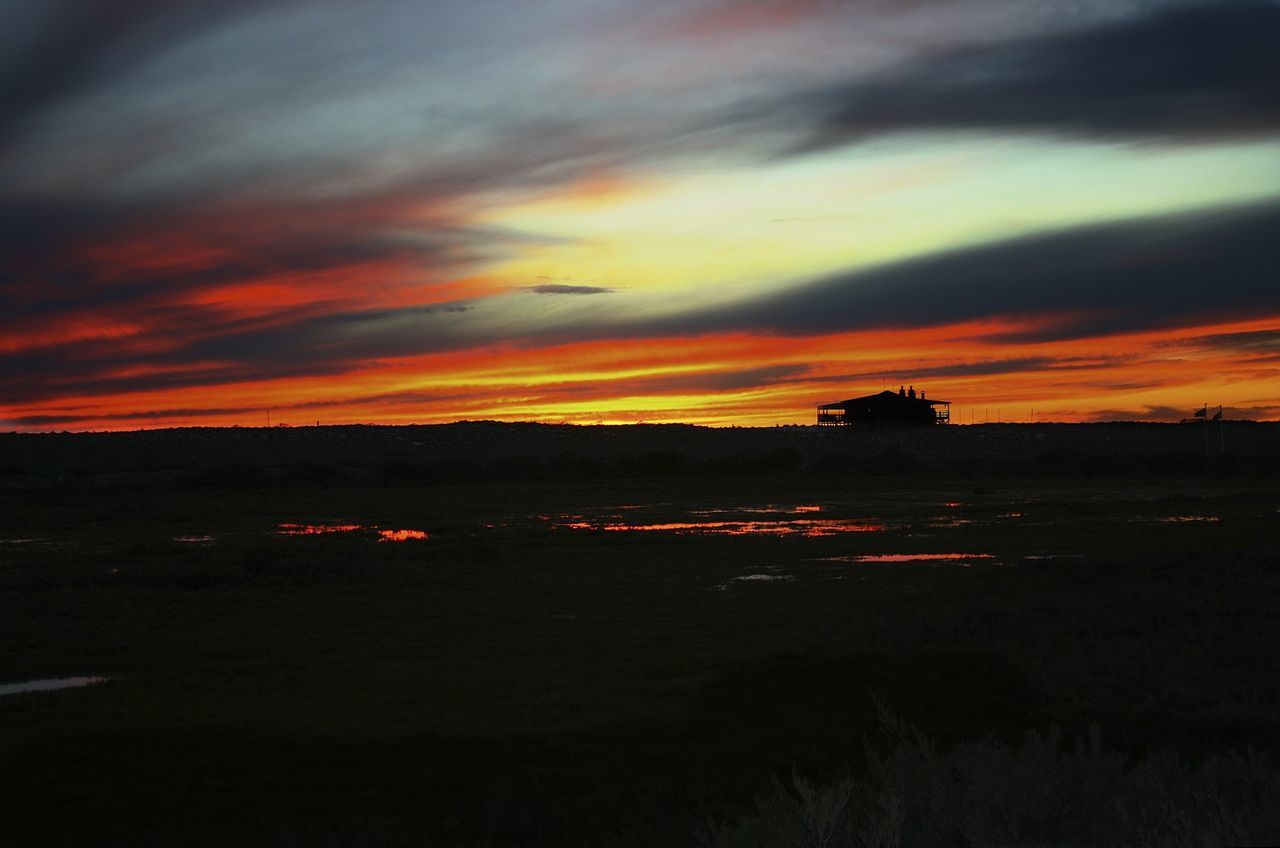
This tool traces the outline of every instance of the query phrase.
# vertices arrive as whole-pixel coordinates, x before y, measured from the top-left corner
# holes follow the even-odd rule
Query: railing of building
[[[845,414],[843,409],[825,409],[818,407],[817,420],[818,425],[840,425],[845,423]]]
[[[817,425],[822,426],[838,426],[850,424],[846,409],[838,406],[830,407],[818,406],[817,411]],[[933,410],[936,424],[943,425],[949,424],[951,420],[951,403],[943,401],[933,401]]]

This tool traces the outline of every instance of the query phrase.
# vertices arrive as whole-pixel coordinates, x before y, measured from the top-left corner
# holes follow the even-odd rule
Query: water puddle
[[[36,680],[10,684],[0,684],[0,696],[19,694],[31,692],[52,691],[74,688],[80,688],[107,682],[110,678],[97,676],[81,676],[76,677]]]
[[[296,536],[306,536],[352,534],[357,533],[376,534],[378,542],[400,542],[424,540],[429,538],[427,531],[414,529],[383,529],[375,525],[348,524],[344,523],[324,524],[305,524],[283,523],[276,528],[277,535]]]
[[[928,520],[925,526],[931,529],[952,529],[965,528],[978,523],[972,519],[944,516],[936,516]]]
[[[341,534],[372,530],[364,525],[348,524],[331,524],[315,525],[283,523],[278,526],[276,532],[280,535],[299,536]]]
[[[378,531],[380,542],[399,542],[421,540],[429,539],[427,531],[409,529],[387,530],[383,529]]]
[[[742,515],[794,515],[820,513],[824,508],[820,505],[799,505],[791,507],[785,507],[771,505],[759,507],[733,508],[717,508],[690,510],[690,514],[697,515],[723,515],[727,514]],[[618,510],[636,509],[639,507],[622,507]]]
[[[1024,556],[1024,559],[1032,561],[1038,561],[1062,559],[1084,559],[1084,554],[1073,554],[1052,553],[1048,554],[1031,554]]]
[[[982,560],[993,559],[994,555],[983,553],[915,553],[913,554],[880,554],[852,555],[822,558],[826,561],[852,563],[899,563],[922,562],[950,562],[965,563],[972,560]]]
[[[793,576],[789,575],[758,573],[736,576],[729,581],[711,586],[710,589],[717,591],[726,591],[734,584],[740,582],[767,582],[790,581],[795,580]]]
[[[1179,515],[1177,516],[1170,516],[1160,517],[1153,519],[1158,523],[1168,523],[1172,524],[1189,523],[1214,523],[1220,521],[1220,517],[1216,516],[1196,515]]]
[[[815,517],[824,511],[824,506],[816,504],[800,504],[792,506],[767,505],[761,506],[710,508],[693,510],[663,509],[656,505],[614,507],[585,514],[539,515],[539,519],[554,527],[583,531],[606,532],[639,532],[695,535],[827,537],[850,533],[881,532],[886,526],[878,520],[862,518]],[[676,520],[664,520],[674,512]]]
[[[41,544],[50,542],[51,540],[43,538],[16,538],[14,539],[0,539],[0,544],[15,545],[22,545]]]
[[[173,537],[173,541],[186,544],[203,545],[208,545],[214,542],[214,537],[207,535],[186,535]]]
[[[580,520],[557,523],[553,525],[570,529],[610,532],[661,532],[681,534],[747,536],[780,536],[797,535],[807,537],[823,537],[851,533],[879,532],[885,529],[885,524],[853,519],[794,519],[792,520],[634,523]]]

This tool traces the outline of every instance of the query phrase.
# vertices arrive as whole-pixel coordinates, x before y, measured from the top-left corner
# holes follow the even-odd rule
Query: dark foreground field
[[[793,772],[824,791],[846,778],[865,789],[839,813],[856,844],[896,844],[873,828],[877,761],[863,747],[896,756],[876,703],[936,742],[935,761],[953,782],[990,779],[969,761],[982,752],[1002,776],[952,809],[1007,808],[1096,728],[1095,750],[1133,785],[1154,761],[1186,779],[1142,784],[1149,807],[1096,834],[1086,823],[1110,812],[1058,810],[1082,828],[1070,845],[1162,836],[1150,823],[1192,821],[1191,803],[1221,807],[1228,829],[1202,833],[1262,844],[1280,839],[1274,756],[1280,753],[1280,562],[1276,427],[1227,431],[1227,455],[1203,456],[1203,430],[1170,428],[976,428],[854,442],[804,428],[717,433],[684,429],[468,427],[152,433],[115,436],[0,436],[0,683],[95,674],[110,680],[87,688],[0,696],[0,845],[632,845],[769,844],[779,819],[805,806]],[[1036,834],[1031,812],[999,832]],[[426,531],[427,540],[379,541],[395,530]],[[924,561],[858,561],[893,554],[948,556]],[[1162,794],[1191,785],[1211,787],[1191,801]],[[1031,733],[1049,748],[1017,759]],[[1062,773],[1046,792],[1068,796]],[[1196,845],[1194,822],[1175,836]]]

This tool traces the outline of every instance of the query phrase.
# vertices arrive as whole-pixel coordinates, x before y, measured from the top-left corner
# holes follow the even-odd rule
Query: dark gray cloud
[[[1059,357],[1039,356],[1007,358],[933,365],[906,369],[895,367],[892,372],[893,379],[899,381],[917,380],[932,378],[987,376],[1017,373],[1055,371],[1078,371],[1104,369],[1134,361],[1134,356],[1078,357]],[[888,376],[881,370],[807,378],[806,382],[845,383],[879,379]]]
[[[107,84],[185,38],[229,17],[291,0],[86,0],[53,0],[43,4],[19,3],[0,11],[0,23],[7,31],[0,57],[0,148],[31,119],[44,110],[93,87]]]
[[[1280,131],[1280,5],[1270,0],[1222,0],[1118,22],[1083,31],[951,52],[914,62],[893,75],[825,89],[800,100],[799,109],[821,116],[819,126],[797,150],[804,152],[846,144],[874,134],[901,130],[999,128],[1119,137],[1177,136],[1213,138]]]
[[[1148,406],[1138,408],[1119,408],[1100,410],[1090,415],[1088,421],[1151,421],[1171,423],[1194,418],[1194,413],[1201,408],[1196,404],[1183,408],[1160,405]],[[1230,421],[1251,420],[1274,420],[1280,413],[1280,406],[1273,404],[1260,404],[1247,406],[1222,406],[1223,418]],[[1210,417],[1218,411],[1218,406],[1208,405]]]
[[[1186,418],[1192,417],[1194,410],[1189,408],[1183,409],[1161,405],[1149,405],[1141,408],[1117,408],[1100,410],[1090,416],[1089,420],[1097,422],[1106,421],[1135,421],[1176,422]]]
[[[1225,350],[1236,353],[1253,354],[1267,359],[1280,354],[1280,328],[1263,330],[1231,333],[1211,334],[1175,340],[1165,343],[1165,347],[1196,349]]]
[[[561,295],[589,295],[613,293],[613,288],[584,285],[556,284],[542,284],[528,287],[524,290],[538,294]]]

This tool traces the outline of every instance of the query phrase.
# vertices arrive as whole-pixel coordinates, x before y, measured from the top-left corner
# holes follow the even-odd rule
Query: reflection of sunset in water
[[[847,533],[876,532],[883,531],[886,527],[882,523],[857,520],[823,519],[797,519],[770,521],[734,521],[634,523],[575,521],[557,525],[576,530],[596,530],[610,532],[666,532],[670,533],[747,536],[756,535],[822,537]]]
[[[538,519],[566,529],[605,532],[651,532],[692,535],[825,537],[851,533],[876,532],[885,530],[885,525],[879,520],[862,517],[848,518],[821,518],[807,517],[824,511],[824,506],[816,504],[715,507],[687,510],[665,510],[661,504],[647,504],[612,507],[591,511],[587,514],[538,515]],[[673,512],[682,520],[660,520]]]
[[[351,524],[310,525],[285,523],[279,525],[276,532],[281,535],[323,535],[356,532],[371,529],[362,525]]]
[[[410,529],[380,529],[375,525],[343,524],[303,524],[281,523],[276,530],[278,535],[301,536],[343,534],[359,532],[377,532],[379,542],[400,542],[429,539],[429,535],[426,531]]]
[[[931,561],[959,561],[981,559],[992,559],[994,555],[982,553],[917,553],[915,554],[880,554],[844,556],[825,558],[829,561],[860,563],[897,563]]]
[[[821,505],[798,505],[794,507],[787,507],[771,506],[744,508],[718,508],[691,510],[691,514],[700,515],[731,514],[760,515],[777,515],[808,514],[821,512],[823,508]],[[636,507],[619,507],[619,511],[638,508]]]
[[[400,530],[379,530],[379,542],[399,542],[415,540],[424,540],[428,538],[427,531],[402,529]]]

